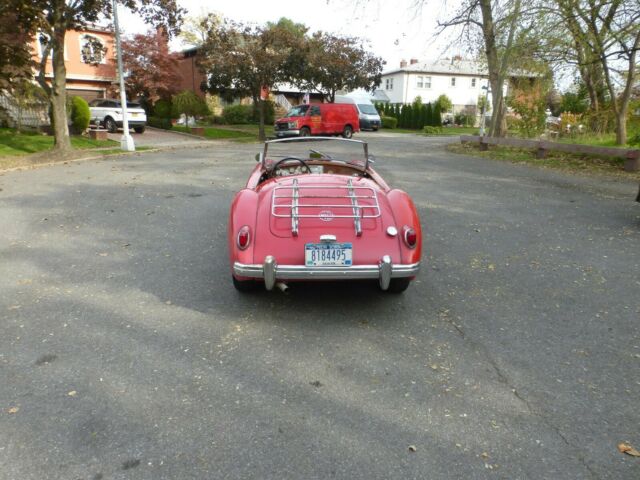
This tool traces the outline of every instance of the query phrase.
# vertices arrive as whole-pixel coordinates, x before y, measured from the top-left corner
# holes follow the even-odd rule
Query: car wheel
[[[141,134],[145,132],[145,127],[143,126],[139,127],[134,127],[134,131],[138,134]]]
[[[254,291],[257,289],[258,283],[255,281],[250,280],[248,281],[243,281],[239,280],[232,276],[233,286],[234,284],[235,289],[239,291],[244,293]]]
[[[117,124],[112,118],[108,117],[104,119],[104,127],[111,133],[116,133],[117,131]]]
[[[344,127],[342,134],[343,138],[349,139],[352,138],[353,132],[352,127],[348,125]]]
[[[411,281],[409,278],[396,278],[391,280],[387,291],[391,293],[401,293],[405,291],[408,287]]]
[[[309,128],[307,127],[302,127],[300,130],[300,135],[301,137],[305,137],[310,136],[311,133]]]

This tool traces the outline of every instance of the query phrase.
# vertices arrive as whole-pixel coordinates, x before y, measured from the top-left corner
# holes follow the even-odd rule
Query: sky
[[[214,12],[236,21],[261,25],[269,21],[276,21],[283,16],[308,26],[311,31],[321,30],[333,33],[355,36],[368,40],[370,51],[386,60],[385,70],[397,68],[401,59],[417,58],[421,61],[435,60],[460,53],[460,49],[448,49],[449,34],[434,37],[437,25],[437,12],[444,12],[443,7],[447,0],[429,0],[428,7],[416,8],[417,0],[308,0],[304,2],[289,0],[239,0],[227,1],[177,0],[180,6],[187,9],[187,16],[197,16],[203,13]],[[138,17],[132,15],[121,8],[119,12],[121,28],[125,34],[139,33],[147,28]],[[178,40],[171,41],[172,50],[184,48]],[[456,0],[448,0],[448,6],[455,4]]]

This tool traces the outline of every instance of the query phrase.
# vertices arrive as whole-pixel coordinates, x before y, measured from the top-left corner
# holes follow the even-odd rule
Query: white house
[[[435,101],[440,95],[444,94],[452,100],[454,112],[459,112],[467,108],[475,109],[480,95],[485,95],[488,79],[486,68],[478,62],[456,58],[424,63],[420,63],[417,59],[411,59],[409,63],[402,61],[399,68],[382,73],[382,82],[379,88],[388,96],[390,103],[411,103],[418,95],[426,103]],[[508,85],[505,81],[505,94]]]

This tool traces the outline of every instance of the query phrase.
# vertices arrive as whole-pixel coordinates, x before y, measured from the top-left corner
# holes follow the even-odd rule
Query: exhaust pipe
[[[288,286],[288,285],[283,282],[277,282],[275,286],[279,289],[284,293],[286,293],[289,287]]]

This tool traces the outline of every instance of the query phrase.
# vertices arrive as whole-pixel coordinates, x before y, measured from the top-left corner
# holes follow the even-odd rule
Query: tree
[[[522,0],[462,0],[454,14],[446,20],[439,22],[439,34],[448,29],[458,29],[460,33],[459,40],[466,45],[479,44],[487,67],[493,105],[491,126],[489,136],[503,136],[506,132],[505,114],[506,110],[503,87],[511,72],[524,64],[535,52],[534,46],[538,43],[534,35],[536,18],[531,8],[524,9]],[[422,5],[431,0],[418,0],[417,4]]]
[[[191,47],[201,47],[207,41],[207,32],[212,28],[221,23],[222,19],[220,16],[214,13],[202,13],[201,15],[188,17],[184,19],[184,22],[180,31],[179,36],[183,43]]]
[[[189,126],[189,117],[208,115],[209,111],[205,102],[193,92],[189,90],[186,90],[174,96],[172,100],[173,108],[178,116],[184,113],[187,129]]]
[[[38,19],[37,12],[30,2],[18,0],[1,0],[0,5],[0,89],[6,89],[10,90],[16,85],[21,85],[23,80],[31,78],[33,64],[30,42],[34,35]]]
[[[268,92],[275,84],[291,80],[291,58],[299,53],[302,49],[300,36],[290,30],[287,25],[278,24],[265,27],[255,27],[227,20],[220,23],[210,22],[206,41],[201,48],[202,54],[198,65],[207,75],[208,79],[205,87],[207,91],[227,97],[242,97],[249,96],[258,107],[259,119],[259,137],[262,141],[266,138],[264,129],[265,103]]]
[[[168,99],[177,92],[179,63],[177,54],[169,52],[167,38],[162,28],[154,32],[148,32],[144,34],[137,34],[124,40],[122,44],[123,69],[129,73],[125,80],[125,88],[128,96],[132,98],[143,97],[152,103],[160,99]]]
[[[298,73],[298,79],[295,83],[302,88],[311,91],[316,91],[322,94],[331,102],[335,101],[336,92],[340,90],[352,91],[360,88],[371,91],[380,85],[382,69],[385,63],[381,58],[375,56],[364,48],[361,40],[355,37],[340,36],[318,31],[313,34],[306,44],[304,60]]]
[[[626,126],[629,102],[637,77],[637,59],[640,48],[640,3],[636,1],[612,0],[555,0],[561,20],[566,23],[574,38],[581,75],[589,91],[592,104],[595,100],[591,91],[589,76],[585,77],[584,70],[593,71],[592,64],[598,64],[603,76],[611,107],[616,119],[616,144],[623,145],[627,141],[627,130]],[[586,57],[579,54],[584,51],[591,52]]]
[[[40,39],[43,46],[42,56],[39,63],[38,83],[46,92],[50,102],[51,120],[54,132],[54,154],[63,154],[71,149],[67,122],[66,99],[66,71],[64,55],[65,36],[68,30],[81,30],[88,25],[103,19],[111,20],[113,13],[112,0],[31,0],[31,7],[36,11],[39,18],[37,26],[42,33]],[[177,6],[176,0],[120,0],[121,4],[138,15],[147,22],[156,25],[164,25],[170,33],[176,33],[182,18],[183,10]],[[50,84],[46,79],[45,70],[50,57],[51,59],[53,74]]]
[[[439,107],[441,112],[451,112],[453,108],[453,104],[449,97],[445,94],[441,94],[436,100],[435,102]]]

